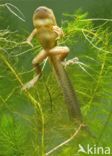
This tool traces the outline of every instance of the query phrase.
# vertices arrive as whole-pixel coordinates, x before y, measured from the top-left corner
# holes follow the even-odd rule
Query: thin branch
[[[51,107],[51,112],[53,112],[53,100],[52,100],[52,96],[50,91],[49,88],[46,83],[45,83],[45,86],[49,96],[49,99],[50,99],[50,107]],[[44,81],[45,82],[45,81]]]
[[[105,21],[112,22],[112,19],[100,18],[92,18],[94,19],[90,18],[92,19],[82,19],[79,21]]]
[[[4,4],[6,7],[11,13],[14,14],[15,16],[18,17],[19,19],[22,20],[23,22],[25,22],[25,19],[22,19],[25,18],[24,14],[20,11],[20,9],[17,8],[16,6],[10,3],[6,3],[6,4]],[[12,8],[16,9],[18,11],[18,13],[20,13],[23,16],[21,17],[18,15],[12,10]],[[11,8],[11,7],[13,7]],[[22,18],[22,17],[24,17]]]
[[[17,57],[27,53],[31,51],[31,53],[33,49],[34,50],[38,48],[38,50],[40,50],[40,46],[37,46],[33,47],[27,50],[17,54],[12,54],[12,57]],[[20,43],[21,46],[23,43]]]
[[[68,143],[75,138],[77,134],[78,134],[82,127],[86,127],[85,126],[84,124],[80,124],[80,126],[78,128],[71,137],[60,144],[52,149],[50,151],[45,154],[45,156],[48,156],[49,155],[60,148]]]
[[[83,35],[88,42],[95,48],[100,51],[102,51],[106,53],[111,53],[112,55],[112,52],[110,51],[108,51],[98,47],[89,40],[83,29],[82,30]]]

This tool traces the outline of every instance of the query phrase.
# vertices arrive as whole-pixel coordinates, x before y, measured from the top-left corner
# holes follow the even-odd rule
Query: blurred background
[[[89,17],[94,18],[112,18],[112,0],[75,0],[2,0],[1,3],[6,3],[8,2],[13,4],[17,6],[23,13],[25,17],[26,21],[27,22],[23,23],[13,15],[9,14],[9,11],[6,11],[5,14],[7,14],[8,18],[7,20],[11,19],[10,20],[10,24],[8,24],[9,28],[10,27],[15,30],[16,29],[26,29],[30,31],[31,31],[32,27],[32,15],[35,9],[38,7],[43,5],[53,9],[53,10],[55,14],[59,25],[63,19],[63,13],[67,13],[70,14],[74,13],[77,9],[81,9],[85,12],[88,12],[89,14],[88,18]],[[0,27],[3,25],[3,27],[7,27],[7,25],[5,25],[4,24],[7,21],[4,21],[4,23],[0,23]]]
[[[96,21],[88,21],[87,18],[95,18],[112,19],[112,0],[0,0],[0,4],[11,3],[21,10],[24,16],[25,22],[24,22],[14,15],[14,12],[21,16],[14,7],[11,7],[11,11],[5,7],[0,7],[0,156],[40,156],[43,149],[41,149],[42,135],[42,126],[43,126],[40,113],[28,96],[26,96],[22,90],[18,79],[25,83],[31,79],[35,73],[32,67],[32,59],[35,57],[42,47],[38,43],[35,38],[32,42],[34,46],[32,49],[29,45],[22,44],[33,29],[32,20],[32,16],[35,9],[40,6],[46,6],[53,9],[59,26],[63,26],[65,37],[62,39],[61,44],[68,45],[71,51],[67,59],[77,56],[82,64],[76,64],[67,68],[66,70],[75,89],[81,106],[81,109],[85,122],[88,126],[92,135],[84,131],[81,131],[78,136],[67,145],[53,153],[51,156],[73,156],[77,151],[79,144],[86,145],[89,143],[90,145],[111,146],[112,144],[112,86],[112,43],[112,20]],[[58,86],[50,65],[47,63],[45,67],[44,73],[37,85],[29,91],[31,95],[40,105],[43,111],[45,122],[45,127],[44,131],[45,137],[44,143],[46,148],[45,151],[48,151],[68,138],[73,134],[77,127],[69,118],[66,106],[63,97],[62,91]],[[77,15],[78,19],[75,18],[76,12],[79,9],[83,11]],[[72,15],[71,17],[65,16],[63,14]]]

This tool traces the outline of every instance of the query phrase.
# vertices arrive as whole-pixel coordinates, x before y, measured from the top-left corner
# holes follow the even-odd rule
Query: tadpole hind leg
[[[45,50],[41,50],[43,51],[39,51],[41,52],[34,58],[32,62],[33,66],[34,67],[36,72],[36,76],[24,85],[23,84],[22,90],[29,89],[33,87],[34,87],[34,86],[37,82],[42,74],[42,69],[41,71],[40,63],[44,61],[46,59],[47,55],[46,51]]]

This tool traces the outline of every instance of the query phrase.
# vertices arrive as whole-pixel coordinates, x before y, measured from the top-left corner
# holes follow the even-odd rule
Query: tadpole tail
[[[56,76],[60,86],[62,89],[65,101],[67,105],[69,116],[70,114],[70,118],[75,119],[79,119],[77,120],[82,121],[82,117],[81,113],[80,106],[77,99],[76,94],[71,83],[67,74],[63,67],[64,66],[60,63],[61,62],[57,60],[55,56],[53,56],[49,58],[51,63],[52,63]]]

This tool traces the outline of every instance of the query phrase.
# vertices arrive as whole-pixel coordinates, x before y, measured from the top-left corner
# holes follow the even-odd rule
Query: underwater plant
[[[64,14],[64,19],[62,25],[65,35],[61,40],[59,44],[62,45],[66,45],[70,47],[70,54],[67,58],[71,59],[76,56],[78,59],[76,63],[67,67],[66,69],[72,81],[73,86],[76,88],[76,92],[81,105],[81,110],[83,115],[84,121],[89,128],[91,133],[82,130],[83,125],[77,125],[70,121],[67,114],[66,105],[65,107],[62,93],[57,85],[53,72],[50,71],[48,63],[46,63],[43,70],[44,74],[36,86],[30,90],[21,91],[21,89],[25,82],[31,78],[34,72],[31,63],[33,58],[41,48],[39,43],[33,40],[34,47],[31,47],[23,43],[27,34],[19,33],[16,30],[11,32],[10,28],[0,30],[0,155],[8,156],[19,155],[35,155],[59,155],[64,156],[73,155],[78,151],[77,147],[80,142],[83,146],[88,143],[105,146],[106,145],[111,146],[111,120],[112,111],[111,107],[112,99],[112,89],[111,85],[112,71],[112,65],[111,56],[112,50],[111,39],[112,41],[111,24],[112,20],[100,18],[93,19],[89,19],[87,13],[78,10],[77,12],[71,15],[69,14]],[[7,9],[20,20],[24,21],[24,17],[18,8],[9,3],[7,3],[0,6],[4,12]],[[17,15],[19,11],[20,15]],[[2,22],[2,17],[0,20]]]

